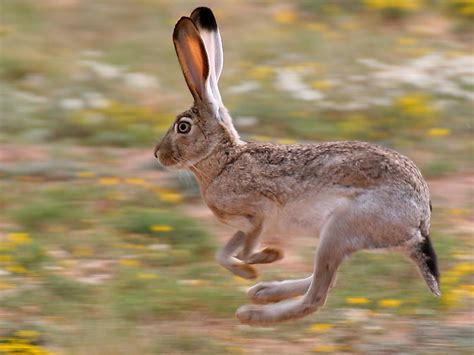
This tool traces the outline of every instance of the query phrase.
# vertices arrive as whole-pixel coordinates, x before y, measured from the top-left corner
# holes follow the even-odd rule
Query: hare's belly
[[[288,203],[282,208],[275,207],[265,222],[264,233],[270,235],[279,235],[284,236],[295,235],[311,235],[318,236],[321,228],[335,209],[341,207],[349,202],[348,198],[332,195],[320,195],[316,196],[311,196],[295,201]]]

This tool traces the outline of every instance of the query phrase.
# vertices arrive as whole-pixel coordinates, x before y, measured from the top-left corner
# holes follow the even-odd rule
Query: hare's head
[[[183,168],[190,167],[207,157],[222,144],[235,144],[239,142],[239,137],[232,124],[231,119],[223,105],[217,84],[223,67],[223,53],[221,39],[215,17],[209,8],[201,7],[194,10],[190,17],[182,17],[176,25],[173,34],[173,41],[180,65],[188,87],[194,99],[194,104],[190,109],[178,115],[169,130],[156,147],[155,154],[163,165],[170,167]]]

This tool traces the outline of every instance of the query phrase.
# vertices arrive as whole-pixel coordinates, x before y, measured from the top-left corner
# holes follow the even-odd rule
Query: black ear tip
[[[202,28],[208,30],[212,31],[217,30],[218,26],[214,15],[211,9],[207,7],[198,7],[192,12],[191,16],[190,16],[192,20]]]

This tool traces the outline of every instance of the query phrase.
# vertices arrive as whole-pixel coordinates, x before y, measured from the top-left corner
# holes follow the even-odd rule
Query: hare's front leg
[[[219,249],[215,256],[219,264],[234,274],[247,279],[255,279],[258,275],[256,269],[252,266],[245,263],[233,256],[238,249],[245,243],[246,238],[246,234],[241,231],[237,231],[234,235],[227,243],[226,245]]]
[[[253,222],[253,227],[250,231],[246,233],[239,231],[232,237],[226,245],[217,252],[216,257],[217,261],[224,267],[233,273],[244,278],[252,279],[257,277],[257,271],[249,264],[270,263],[280,259],[283,257],[283,252],[276,248],[267,247],[258,252],[253,252],[255,246],[262,231],[262,223],[254,217],[251,221]],[[234,256],[239,248],[242,248],[241,252],[236,257]]]
[[[270,324],[287,320],[299,318],[307,315],[315,311],[325,303],[329,289],[334,279],[337,269],[344,258],[355,251],[355,246],[351,241],[351,235],[353,232],[349,226],[345,224],[340,215],[335,214],[327,224],[321,233],[320,245],[318,247],[315,259],[314,272],[311,278],[311,284],[302,298],[287,300],[267,305],[246,305],[241,307],[237,310],[236,315],[242,323],[255,325]],[[296,284],[291,284],[296,288],[277,287],[277,299],[279,290],[286,295],[296,295],[303,290],[307,283],[307,279],[298,280]]]
[[[271,263],[276,261],[282,259],[284,255],[282,250],[272,247],[266,247],[259,251],[255,252],[255,248],[258,243],[259,238],[262,232],[262,222],[260,221],[256,222],[254,219],[254,227],[251,232],[247,233],[245,241],[243,247],[241,251],[236,257],[248,264],[258,264]]]

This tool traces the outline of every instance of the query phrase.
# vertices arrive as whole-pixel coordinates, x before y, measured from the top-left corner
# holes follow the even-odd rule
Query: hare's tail
[[[415,262],[421,274],[425,280],[428,286],[434,295],[439,296],[441,295],[440,286],[440,274],[438,269],[436,253],[431,242],[430,236],[428,234],[423,236],[422,242],[417,245],[412,251],[410,255],[411,259]]]

